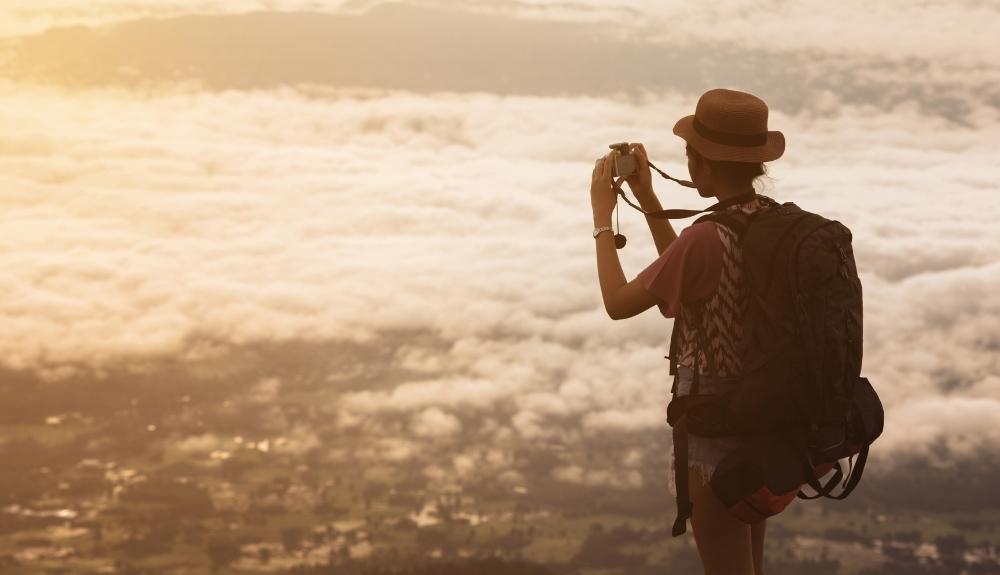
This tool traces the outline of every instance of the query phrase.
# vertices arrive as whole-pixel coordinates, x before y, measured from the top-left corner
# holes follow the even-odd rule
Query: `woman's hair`
[[[701,161],[707,162],[711,167],[712,173],[724,180],[734,183],[738,185],[751,184],[759,177],[767,175],[767,168],[764,162],[741,162],[725,161],[708,159],[703,156],[689,143],[686,146],[686,152],[688,156],[695,156]]]

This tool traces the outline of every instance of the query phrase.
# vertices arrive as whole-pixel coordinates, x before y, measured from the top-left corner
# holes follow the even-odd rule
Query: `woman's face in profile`
[[[695,184],[700,196],[706,198],[715,196],[709,183],[710,179],[705,172],[705,162],[701,161],[700,157],[690,144],[687,144],[685,150],[687,157],[688,168],[691,181]]]

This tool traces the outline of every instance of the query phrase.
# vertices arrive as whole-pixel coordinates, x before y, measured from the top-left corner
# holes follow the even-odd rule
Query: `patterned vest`
[[[678,354],[677,364],[706,375],[712,373],[707,355],[712,355],[719,377],[731,377],[739,375],[743,369],[736,343],[742,338],[742,321],[748,302],[748,296],[743,276],[742,255],[736,234],[726,226],[713,222],[717,229],[722,243],[722,266],[718,288],[709,299],[698,304],[683,304],[679,316],[675,321],[680,321],[677,346]],[[749,214],[766,206],[777,205],[776,201],[758,193],[754,199],[725,208],[724,212],[737,211]],[[696,345],[699,337],[698,322],[699,314],[702,318],[703,334],[707,349],[701,349]]]

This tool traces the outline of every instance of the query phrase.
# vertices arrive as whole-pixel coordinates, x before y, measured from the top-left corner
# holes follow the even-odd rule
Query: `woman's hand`
[[[595,221],[602,219],[609,218],[616,205],[617,195],[612,186],[612,176],[615,156],[617,152],[613,150],[596,162],[592,173],[591,198]]]
[[[626,182],[635,196],[639,197],[644,194],[648,194],[652,193],[651,173],[643,144],[639,143],[634,143],[630,145],[630,153],[635,157],[637,165],[634,173],[626,179]]]

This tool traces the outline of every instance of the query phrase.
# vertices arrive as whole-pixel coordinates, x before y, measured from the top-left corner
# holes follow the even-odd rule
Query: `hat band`
[[[734,146],[745,147],[750,147],[761,146],[767,143],[768,132],[746,135],[721,132],[709,128],[703,124],[695,117],[693,121],[693,127],[696,132],[705,139],[715,143]]]

